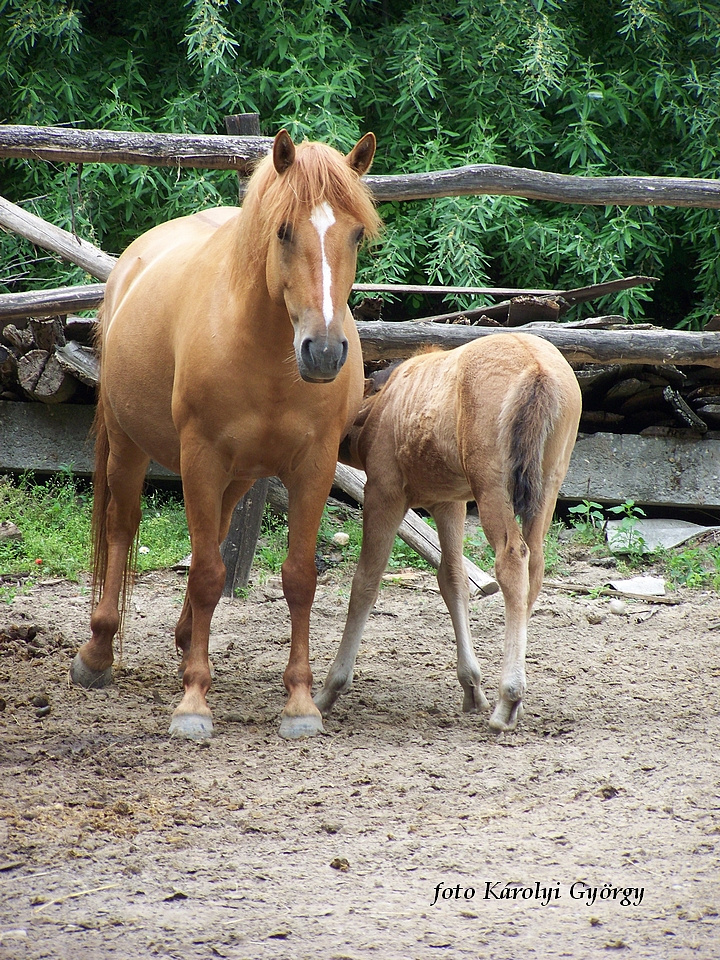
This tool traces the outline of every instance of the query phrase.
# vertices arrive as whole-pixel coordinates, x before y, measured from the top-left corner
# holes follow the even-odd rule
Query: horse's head
[[[286,131],[281,131],[275,138],[271,159],[275,175],[262,203],[269,230],[266,275],[268,290],[274,301],[285,305],[294,329],[293,343],[298,369],[302,378],[310,382],[328,382],[335,379],[346,360],[348,348],[345,326],[347,303],[355,276],[357,251],[365,235],[377,233],[380,224],[370,194],[359,178],[370,168],[377,141],[372,133],[365,134],[346,157],[326,145],[309,142],[296,146]]]

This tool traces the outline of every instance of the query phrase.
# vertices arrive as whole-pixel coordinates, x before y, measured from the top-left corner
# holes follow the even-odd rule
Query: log
[[[634,287],[658,282],[658,278],[641,276],[633,276],[544,295],[549,300],[532,300],[528,303],[525,297],[534,298],[539,294],[525,293],[517,294],[524,302],[523,306],[518,305],[517,298],[503,301],[498,303],[445,314],[419,318],[416,322],[450,323],[462,318],[470,320],[479,320],[484,317],[498,321],[508,321],[513,309],[519,317],[522,311],[525,323],[531,318],[535,320],[546,319],[548,312],[543,303],[557,304],[557,315],[564,314],[569,306],[601,297]],[[537,304],[537,308],[533,313],[533,304]],[[551,313],[556,307],[550,306]]]
[[[2,331],[2,336],[5,341],[13,350],[17,357],[33,349],[34,345],[32,334],[29,330],[19,328],[13,324],[7,324]]]
[[[190,134],[162,134],[76,129],[60,127],[40,127],[25,125],[0,125],[0,157],[6,157],[79,163],[94,162],[130,163],[148,166],[214,169],[234,169],[247,175],[258,160],[265,156],[272,146],[272,138],[256,136],[233,136]]]
[[[436,197],[472,195],[506,195],[557,202],[599,205],[657,205],[720,208],[720,181],[694,178],[644,177],[585,177],[491,164],[475,164],[449,170],[401,175],[370,175],[364,178],[377,201],[426,199]],[[216,135],[174,135],[18,125],[0,126],[0,156],[83,163],[92,161],[135,163],[143,165],[237,170],[247,174],[254,163],[271,149],[272,139],[260,137],[232,137]]]
[[[511,297],[528,295],[533,296],[551,296],[564,295],[562,291],[546,289],[537,289],[467,286],[469,287],[420,284],[369,283],[354,283],[352,289],[357,292],[402,293],[440,295],[456,294],[461,295],[481,295]]]
[[[103,300],[105,284],[88,284],[84,285],[5,294],[0,294],[0,321],[17,319],[36,316],[47,316],[55,314],[67,315],[71,310],[89,310],[97,308]]]
[[[18,379],[23,389],[30,398],[48,404],[58,404],[69,400],[75,391],[77,384],[76,379],[63,369],[54,355],[45,350],[35,349],[23,355],[18,362]]]
[[[239,502],[234,509],[228,534],[221,547],[221,555],[226,567],[226,579],[223,591],[224,597],[234,597],[237,590],[247,586],[260,531],[269,482],[266,477],[257,481]]]
[[[55,317],[37,318],[32,318],[29,323],[28,327],[37,348],[50,352],[54,351],[55,347],[64,345],[65,341],[62,318],[55,315]]]
[[[533,333],[553,343],[570,363],[630,364],[649,364],[704,365],[720,369],[720,332],[693,332],[660,329],[622,331],[574,328],[561,324],[549,326],[529,326],[513,328],[449,325],[410,321],[401,323],[381,322],[358,322],[357,326],[361,341],[364,360],[406,359],[422,347],[431,345],[449,349],[491,334],[507,335],[519,332]]]
[[[95,246],[25,210],[0,196],[0,226],[13,231],[35,244],[58,254],[65,260],[80,266],[97,279],[106,280],[117,259]]]
[[[441,556],[439,542],[436,532],[411,509],[406,515],[398,531],[398,535],[435,568],[439,567]],[[364,491],[366,478],[363,472],[338,462],[335,474],[335,484],[360,503],[364,503]],[[499,590],[498,583],[468,559],[464,558],[465,567],[469,578],[471,595],[489,596]]]
[[[100,364],[96,353],[91,347],[84,346],[74,341],[70,341],[66,344],[55,349],[55,357],[62,368],[90,387],[97,387],[99,383]]]
[[[491,164],[476,164],[449,170],[401,175],[368,175],[364,179],[377,201],[402,201],[466,195],[502,195],[557,202],[596,205],[628,205],[720,208],[720,180],[660,177],[585,177]]]

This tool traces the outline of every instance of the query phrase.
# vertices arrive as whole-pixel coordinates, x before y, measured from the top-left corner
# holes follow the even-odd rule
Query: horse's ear
[[[283,174],[293,163],[295,159],[295,146],[290,136],[285,129],[279,131],[274,140],[273,147],[273,164],[278,174]]]
[[[376,148],[376,138],[373,132],[367,132],[358,142],[346,157],[347,161],[351,167],[359,176],[363,176],[369,169],[372,163]]]

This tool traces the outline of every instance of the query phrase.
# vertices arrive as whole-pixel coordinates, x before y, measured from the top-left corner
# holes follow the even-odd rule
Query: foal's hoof
[[[210,739],[213,733],[213,725],[211,717],[198,714],[179,714],[173,716],[169,729],[170,736],[199,741]]]
[[[476,714],[489,711],[489,703],[482,690],[478,687],[473,687],[472,689],[464,691],[462,712]]]
[[[311,737],[325,732],[320,714],[304,716],[287,716],[282,714],[279,730],[280,737],[287,739],[299,739]]]
[[[82,659],[78,652],[72,662],[70,670],[70,676],[74,684],[81,686],[87,689],[98,689],[106,686],[112,683],[113,679],[112,666],[100,671],[96,671],[89,668]]]
[[[508,732],[514,730],[522,716],[524,712],[523,702],[521,700],[514,702],[508,702],[500,700],[498,703],[489,721],[489,727],[494,730],[500,732]]]

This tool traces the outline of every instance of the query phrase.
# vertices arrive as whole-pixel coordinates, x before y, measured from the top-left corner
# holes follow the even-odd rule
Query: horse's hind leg
[[[464,502],[445,502],[432,507],[431,513],[436,521],[442,554],[437,576],[441,594],[449,611],[456,639],[458,660],[457,665],[457,675],[464,692],[463,711],[475,713],[488,709],[489,704],[481,688],[480,668],[474,652],[470,629],[468,609],[469,599],[469,581],[464,565],[462,548],[466,507]]]
[[[140,500],[148,462],[147,456],[124,434],[116,433],[112,438],[106,464],[106,492],[96,486],[95,497],[107,496],[104,520],[105,527],[96,542],[96,551],[104,562],[100,599],[91,616],[91,639],[81,646],[71,666],[71,677],[75,683],[89,688],[103,686],[112,681],[113,640],[121,622],[120,609],[121,595],[126,584],[128,558],[140,521]],[[105,485],[104,470],[98,479],[96,466],[96,483]],[[98,524],[103,517],[97,517]]]
[[[501,491],[477,500],[483,531],[496,554],[495,569],[496,577],[503,595],[505,608],[505,626],[504,651],[498,703],[489,720],[489,727],[501,731],[514,729],[523,712],[522,702],[526,687],[525,661],[529,612],[529,579],[530,551],[521,533],[510,506]]]
[[[315,697],[315,704],[326,717],[338,697],[349,689],[352,683],[354,666],[366,622],[377,597],[380,581],[386,568],[396,533],[406,511],[405,500],[395,500],[384,490],[379,490],[371,483],[365,489],[365,501],[363,509],[363,531],[361,552],[352,585],[347,618],[340,645],[334,661],[330,668],[323,687]]]

